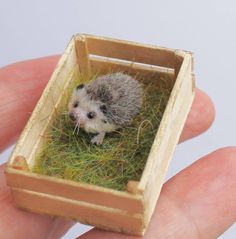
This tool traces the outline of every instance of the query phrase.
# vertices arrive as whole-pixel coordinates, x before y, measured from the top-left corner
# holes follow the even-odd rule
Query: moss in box
[[[124,128],[106,135],[102,145],[97,146],[90,143],[91,139],[94,135],[86,133],[82,129],[78,132],[70,121],[67,112],[68,96],[57,114],[58,114],[46,136],[48,141],[43,147],[36,161],[37,162],[34,168],[34,172],[47,175],[96,185],[119,190],[125,190],[129,180],[135,180],[139,181],[146,163],[147,158],[153,141],[169,98],[174,82],[170,77],[164,77],[157,79],[139,79],[142,84],[144,94],[142,108],[140,112],[135,118],[132,124]],[[85,81],[78,76],[78,78],[71,88],[77,84]],[[93,78],[98,76],[94,74]]]

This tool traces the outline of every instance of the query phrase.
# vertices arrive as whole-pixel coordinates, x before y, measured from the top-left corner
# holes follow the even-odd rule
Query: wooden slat
[[[6,170],[7,182],[10,187],[19,188],[25,189],[37,192],[59,196],[75,200],[87,202],[94,204],[101,205],[122,210],[127,211],[131,213],[142,213],[143,211],[142,197],[138,195],[133,195],[129,193],[112,190],[92,185],[70,181],[48,176],[40,175],[35,174],[9,168]]]
[[[144,190],[144,195],[145,219],[147,223],[150,219],[155,207],[157,199],[164,181],[168,166],[173,155],[175,147],[177,144],[186,119],[192,103],[194,97],[192,76],[191,67],[191,58],[189,54],[186,59],[178,77],[170,98],[157,134],[151,149],[146,166],[144,171],[139,185],[140,189]]]
[[[89,54],[91,54],[108,57],[126,60],[134,62],[137,62],[154,65],[176,69],[181,65],[182,61],[182,57],[176,57],[175,50],[144,44],[140,44],[129,41],[118,40],[116,39],[99,37],[95,36],[88,35],[84,35],[86,38],[88,50]]]
[[[150,65],[143,65],[135,63],[129,62],[120,61],[113,59],[108,59],[91,57],[90,59],[91,67],[92,71],[97,72],[101,74],[105,74],[108,72],[112,72],[119,71],[127,73],[131,75],[137,76],[138,75],[140,76],[151,77],[151,78],[155,76],[157,78],[165,76],[168,76],[174,78],[175,74],[175,73],[174,69],[157,67],[155,68]]]
[[[113,209],[82,202],[79,202],[72,200],[45,194],[33,192],[26,190],[13,188],[12,191],[14,197],[14,201],[17,206],[28,210],[34,212],[51,215],[60,216],[73,219],[81,222],[82,223],[91,225],[108,230],[112,230],[121,232],[125,232],[134,235],[142,235],[144,230],[143,217],[139,214],[135,214],[125,213],[117,209]]]

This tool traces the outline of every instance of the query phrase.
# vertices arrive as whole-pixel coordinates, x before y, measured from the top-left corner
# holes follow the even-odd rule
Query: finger
[[[0,112],[1,116],[0,121],[0,130],[1,134],[0,143],[0,151],[13,143],[18,136],[27,121],[47,82],[58,60],[58,56],[54,56],[33,60],[13,64],[0,69],[0,90],[1,88],[0,96]],[[182,141],[195,136],[205,131],[211,124],[214,118],[214,108],[212,103],[208,96],[200,90],[196,90],[196,96],[191,111],[187,120],[186,126],[181,137],[181,141]]]
[[[208,95],[202,91],[198,89],[196,89],[196,94],[193,103],[192,107],[188,115],[188,117],[186,121],[185,126],[182,133],[180,138],[180,142],[181,142],[194,137],[206,131],[211,125],[214,120],[215,116],[215,109],[213,103]]]
[[[13,206],[12,198],[10,193],[10,189],[6,185],[5,177],[4,173],[5,165],[0,165],[0,203],[1,207],[0,218],[0,238],[16,238],[20,239],[29,238],[40,239],[44,238],[51,239],[61,238],[66,232],[74,223],[71,221],[60,218],[52,217],[45,216],[27,212],[25,212],[14,207]]]
[[[230,147],[218,150],[204,157],[182,171],[166,183],[163,188],[154,213],[147,231],[144,238],[151,239],[162,239],[166,238],[170,239],[187,238],[195,239],[199,238],[208,239],[216,239],[236,221],[236,173],[236,147]],[[134,239],[139,237],[130,236],[94,229],[78,238],[85,239],[106,239],[110,238],[117,239]]]
[[[0,130],[1,134],[0,139],[0,151],[2,150],[14,142],[17,137],[26,123],[47,82],[50,77],[57,62],[59,57],[57,56],[53,56],[51,57],[47,57],[34,60],[31,60],[13,64],[0,69],[0,113]]]

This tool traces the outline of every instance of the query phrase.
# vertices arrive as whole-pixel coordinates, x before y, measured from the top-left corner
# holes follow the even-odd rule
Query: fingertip
[[[221,155],[222,153],[224,157],[226,154],[228,158],[230,155],[230,159],[232,155],[235,159],[236,161],[235,155],[236,157],[236,146],[226,146],[228,147],[223,147],[214,151],[213,153],[216,153]]]
[[[191,138],[195,137],[209,129],[213,122],[215,118],[215,108],[213,103],[211,99],[206,93],[199,89],[196,89],[195,96],[192,106],[186,121],[180,140],[180,142],[184,141]]]
[[[227,176],[233,177],[235,178],[234,180],[232,180],[236,182],[236,173],[235,175],[236,169],[236,146],[227,146],[229,147],[225,147],[218,149],[209,155],[213,158],[215,164],[220,165],[222,166],[219,168],[219,172],[222,171],[223,173],[227,172],[226,175]]]

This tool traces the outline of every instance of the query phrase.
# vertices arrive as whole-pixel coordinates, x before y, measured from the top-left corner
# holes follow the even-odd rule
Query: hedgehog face
[[[77,86],[72,95],[69,104],[68,103],[69,115],[70,119],[75,123],[78,128],[83,128],[87,132],[93,133],[108,132],[114,131],[117,127],[113,124],[108,122],[106,115],[106,106],[99,101],[91,99],[91,95],[87,93],[86,86],[82,84]]]

